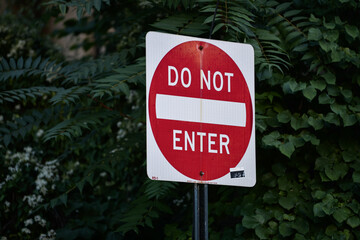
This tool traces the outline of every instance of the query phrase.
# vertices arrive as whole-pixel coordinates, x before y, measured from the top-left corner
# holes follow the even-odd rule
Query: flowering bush
[[[144,38],[149,29],[207,38],[214,18],[213,39],[250,43],[255,50],[256,94],[257,183],[255,187],[250,189],[209,186],[209,232],[212,239],[360,239],[360,166],[359,162],[360,82],[360,27],[359,2],[354,0],[289,1],[163,0],[148,1],[144,0],[53,0],[41,5],[37,0],[23,1],[8,1],[9,11],[18,15],[0,15],[0,32],[0,240],[7,239],[186,239],[191,239],[192,206],[191,185],[152,181],[146,177],[145,128],[146,117]],[[52,36],[57,39],[66,36],[86,35],[85,40],[68,47],[72,49],[91,49],[94,55],[67,62],[53,53],[55,48],[48,38],[45,25],[52,24],[51,15],[56,22],[64,19],[63,28],[53,32]],[[219,1],[217,16],[213,15]]]
[[[1,221],[6,224],[2,225],[3,232],[10,232],[20,228],[22,230],[16,234],[16,238],[27,239],[33,239],[37,238],[45,240],[55,239],[56,233],[46,219],[46,214],[38,210],[38,206],[45,201],[49,201],[51,195],[56,189],[56,185],[59,181],[58,167],[59,165],[56,159],[41,164],[41,153],[37,152],[28,146],[24,148],[24,152],[18,152],[14,153],[7,151],[2,162],[0,179],[6,179],[0,183],[0,195],[1,197],[0,204],[3,208],[2,210]]]

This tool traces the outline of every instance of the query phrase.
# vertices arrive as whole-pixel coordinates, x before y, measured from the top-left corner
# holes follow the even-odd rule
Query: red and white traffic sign
[[[147,172],[150,179],[161,180],[204,183],[241,186],[253,186],[256,181],[255,156],[254,101],[254,52],[251,45],[196,38],[153,32],[149,32],[146,37],[147,133]]]

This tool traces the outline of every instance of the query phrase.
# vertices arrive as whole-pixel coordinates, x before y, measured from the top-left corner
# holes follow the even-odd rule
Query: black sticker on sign
[[[230,172],[230,174],[231,178],[241,178],[245,177],[245,171],[243,170],[238,170]]]

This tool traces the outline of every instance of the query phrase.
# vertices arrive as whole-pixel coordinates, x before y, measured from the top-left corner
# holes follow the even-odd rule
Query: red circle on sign
[[[247,84],[239,68],[229,55],[216,46],[205,42],[195,41],[190,41],[181,44],[170,50],[162,59],[154,72],[149,91],[149,113],[150,123],[157,145],[168,162],[178,171],[191,179],[205,181],[215,180],[229,173],[231,168],[236,167],[241,160],[248,146],[252,130],[253,113],[251,99]],[[191,98],[223,101],[239,103],[245,103],[246,119],[245,126],[229,126],[229,125],[159,118],[157,117],[156,100],[158,95],[174,96]],[[209,87],[203,80],[203,86],[201,90],[201,69],[207,78],[211,79]],[[174,85],[177,72],[178,80]],[[178,106],[168,106],[174,109]],[[171,80],[169,85],[169,76]]]

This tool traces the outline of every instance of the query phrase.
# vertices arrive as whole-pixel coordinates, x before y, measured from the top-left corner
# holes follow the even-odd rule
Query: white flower
[[[7,208],[10,207],[10,202],[6,201],[5,200],[5,205]]]
[[[47,240],[47,236],[44,234],[42,234],[39,236],[39,240]]]
[[[39,129],[36,134],[36,137],[40,138],[44,133],[44,130],[43,129]]]
[[[45,227],[46,225],[46,220],[42,219],[39,221],[39,224],[40,226]]]
[[[4,236],[2,236],[0,240],[6,240],[8,239]]]
[[[101,172],[100,175],[102,177],[106,177],[107,173],[105,172]]]
[[[10,180],[14,179],[14,176],[7,175],[5,179],[6,183],[8,181],[12,181]]]
[[[23,201],[27,201],[28,205],[33,208],[37,206],[37,205],[43,201],[43,199],[41,195],[37,195],[37,196],[33,194],[33,195],[24,196]]]
[[[42,218],[40,217],[42,216],[36,215],[34,218],[35,222],[37,222],[40,226],[45,227],[46,225],[46,220]]]
[[[0,123],[2,123],[4,119],[3,115],[0,115]],[[1,240],[2,240],[2,239],[1,238]]]
[[[21,232],[28,234],[32,233],[31,232],[28,228],[22,228]]]
[[[39,222],[42,218],[38,215],[37,214],[34,218],[35,222]]]
[[[42,234],[39,236],[39,240],[55,240],[56,238],[56,233],[52,228],[51,230],[47,232],[47,236],[46,234]]]
[[[124,129],[120,129],[117,133],[117,139],[119,140],[123,138],[124,136],[125,138],[126,132]]]
[[[36,189],[40,191],[43,195],[46,195],[47,191],[46,184],[47,186],[47,181],[43,180],[45,179],[39,179],[39,178],[35,181],[36,187]]]
[[[24,225],[27,226],[34,224],[33,223],[33,219],[28,219],[24,221]]]
[[[26,153],[31,153],[32,152],[32,148],[28,146],[29,147],[25,147],[24,149]]]
[[[56,232],[52,229],[49,231],[48,231],[47,235],[52,238],[55,239],[56,235]]]
[[[146,0],[141,0],[139,3],[139,7],[143,8],[143,9],[147,7],[151,7],[154,5],[152,3]]]

